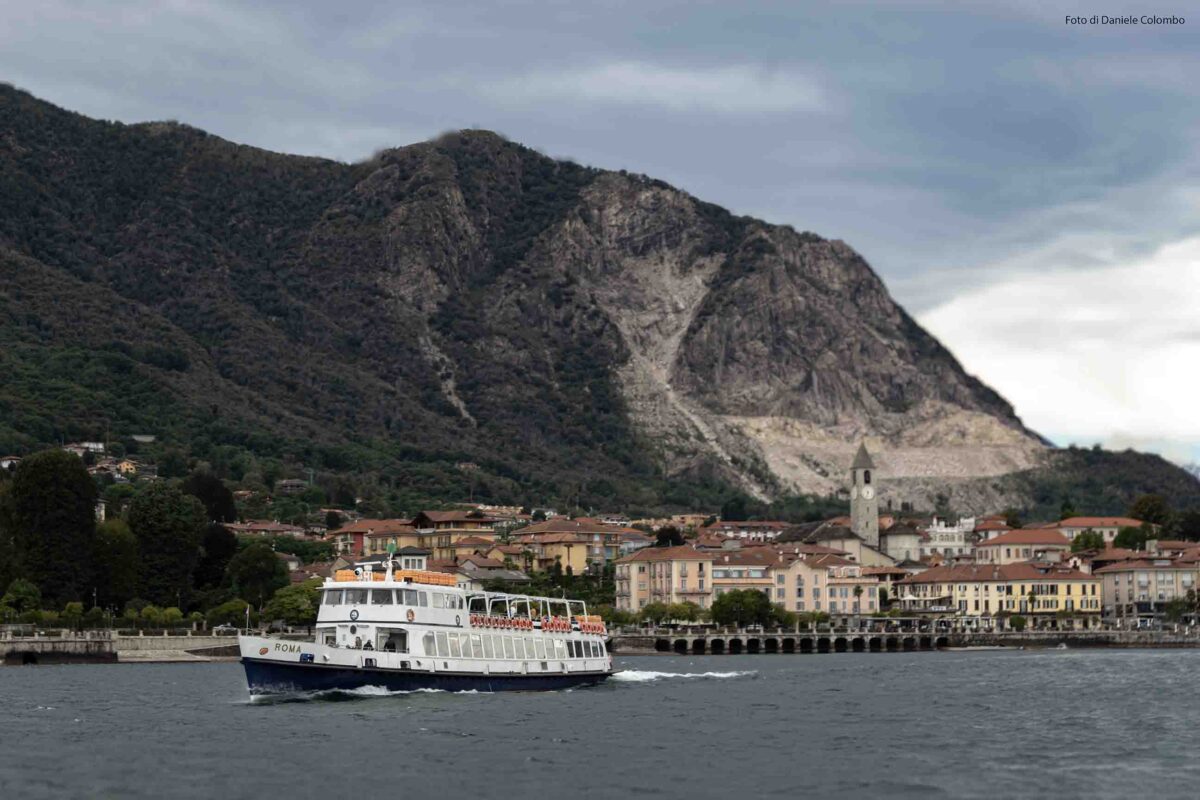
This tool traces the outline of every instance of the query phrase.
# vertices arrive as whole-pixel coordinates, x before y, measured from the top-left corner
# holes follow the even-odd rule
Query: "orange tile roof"
[[[1187,559],[1152,558],[1154,557],[1123,561],[1107,565],[1095,570],[1093,574],[1104,574],[1137,570],[1157,570],[1180,569],[1194,572],[1196,568],[1194,561]]]
[[[701,560],[708,561],[714,560],[715,553],[699,551],[688,545],[662,548],[656,547],[645,547],[619,559],[617,563],[627,563],[639,561]]]
[[[1131,518],[1118,516],[1110,517],[1084,516],[1078,516],[1064,519],[1056,523],[1056,527],[1080,527],[1084,528],[1093,527],[1142,527],[1143,521]]]
[[[1055,568],[1049,565],[1039,567],[1029,563],[1016,563],[1005,565],[960,564],[936,566],[904,579],[898,583],[908,584],[929,583],[951,583],[1024,581],[1033,580],[1060,581],[1093,580],[1093,576],[1074,569]]]
[[[408,519],[359,519],[329,532],[330,534],[351,533],[370,533],[383,534],[409,532],[415,532]]]
[[[466,547],[485,546],[489,547],[494,544],[493,540],[477,536],[468,536],[459,540],[452,545],[454,547]]]
[[[979,542],[975,548],[1008,546],[1015,545],[1054,545],[1069,548],[1070,542],[1065,535],[1054,529],[1018,529],[1008,531],[990,539]]]

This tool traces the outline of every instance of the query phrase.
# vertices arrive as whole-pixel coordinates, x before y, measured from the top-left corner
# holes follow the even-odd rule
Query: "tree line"
[[[0,477],[0,619],[42,622],[55,615],[73,621],[108,619],[131,625],[169,626],[202,614],[211,624],[240,621],[248,611],[280,612],[279,617],[301,625],[316,617],[315,589],[311,586],[291,587],[287,569],[267,542],[242,542],[223,524],[237,519],[233,496],[218,477],[197,472],[178,482],[158,481],[141,485],[120,514],[97,523],[98,488],[79,456],[60,450],[46,450],[25,458],[10,477]],[[266,607],[282,591],[276,609]]]

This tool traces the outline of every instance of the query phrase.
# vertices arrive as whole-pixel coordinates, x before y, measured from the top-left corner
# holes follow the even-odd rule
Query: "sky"
[[[1153,450],[1181,462],[1200,462],[1200,9],[1183,3],[1126,4],[1034,2],[982,3],[624,2],[257,2],[122,2],[0,0],[0,79],[87,116],[130,122],[173,118],[235,141],[280,151],[359,161],[378,151],[470,126],[491,129],[552,156],[651,175],[734,211],[846,241],[866,257],[896,297],[973,372],[1008,398],[1027,425],[1056,442]],[[1068,25],[1065,16],[1115,13],[1183,17],[1183,25]]]

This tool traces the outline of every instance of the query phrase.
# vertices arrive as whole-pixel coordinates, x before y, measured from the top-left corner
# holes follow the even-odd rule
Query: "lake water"
[[[138,797],[235,798],[379,798],[760,797],[1195,797],[1200,795],[1200,702],[1194,689],[1200,651],[1051,651],[619,658],[626,672],[600,687],[545,694],[417,694],[343,696],[297,701],[249,702],[238,664],[0,667],[0,798]]]

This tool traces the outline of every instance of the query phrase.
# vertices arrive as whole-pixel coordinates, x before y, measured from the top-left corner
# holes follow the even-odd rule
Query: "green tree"
[[[1143,550],[1151,534],[1146,527],[1125,526],[1120,528],[1113,541],[1113,547],[1124,548],[1134,550]]]
[[[761,625],[771,624],[773,614],[773,608],[769,598],[761,591],[750,589],[746,590],[735,590],[724,593],[713,602],[711,609],[712,620],[721,625],[730,625],[741,627],[754,624]]]
[[[671,603],[668,608],[668,619],[672,621],[694,622],[699,619],[701,608],[696,604],[691,602]]]
[[[203,589],[210,589],[221,585],[225,579],[226,569],[230,561],[238,550],[238,538],[225,526],[216,522],[210,522],[207,526],[201,543],[202,555],[197,565],[194,577],[196,586]]]
[[[1012,615],[1008,621],[1009,627],[1016,632],[1023,632],[1027,626],[1027,621],[1025,617],[1020,615]]]
[[[1077,515],[1077,511],[1073,501],[1071,498],[1064,498],[1060,506],[1059,517],[1060,520],[1071,518]]]
[[[161,454],[158,460],[158,473],[161,478],[181,478],[187,474],[187,459],[184,453],[178,448],[167,448]]]
[[[297,626],[302,625],[310,627],[316,622],[320,599],[322,581],[318,577],[299,584],[285,587],[278,590],[264,608],[261,616],[267,620],[282,620],[289,625]]]
[[[226,602],[208,611],[205,616],[207,623],[210,628],[220,625],[233,625],[241,628],[245,623],[246,615],[249,604],[244,600],[238,598]]]
[[[1071,543],[1071,552],[1079,552],[1087,550],[1101,550],[1105,549],[1105,542],[1102,534],[1091,529],[1087,529],[1077,535]]]
[[[1172,511],[1167,501],[1161,494],[1143,494],[1136,498],[1129,508],[1128,515],[1133,518],[1143,522],[1161,526],[1168,526],[1172,520]]]
[[[343,523],[342,515],[333,509],[326,512],[325,522],[327,530],[331,532],[341,527]]]
[[[163,610],[161,616],[162,624],[167,627],[177,627],[182,623],[184,616],[181,610],[177,607],[170,607]]]
[[[15,558],[15,547],[13,539],[13,529],[10,472],[6,469],[0,469],[0,586],[6,586],[18,576],[18,569]]]
[[[1200,541],[1200,510],[1194,510],[1190,511],[1184,511],[1177,515],[1177,534],[1181,539],[1189,541]]]
[[[664,526],[657,531],[656,536],[655,547],[669,547],[683,545],[684,541],[683,534],[675,526]]]
[[[207,472],[194,472],[179,486],[182,491],[195,497],[203,503],[209,521],[219,523],[237,521],[237,511],[233,495],[221,479]]]
[[[163,611],[158,606],[150,604],[142,608],[139,614],[140,621],[143,627],[160,627],[163,622]]]
[[[277,590],[287,585],[289,581],[287,569],[270,547],[265,544],[256,542],[243,549],[232,558],[227,570],[235,592],[259,609]]]
[[[1012,528],[1019,528],[1023,525],[1021,512],[1014,507],[1008,507],[1003,513],[1005,520],[1005,524]]]
[[[720,518],[723,520],[746,520],[750,515],[750,511],[749,507],[751,502],[745,495],[737,494],[727,500],[722,506],[720,510]]]
[[[80,458],[63,450],[47,450],[30,456],[22,461],[13,478],[11,490],[11,508],[15,562],[20,574],[38,585],[46,602],[57,607],[67,601],[80,598],[91,587],[90,557],[93,551],[97,489]]]
[[[67,602],[64,608],[61,617],[63,624],[73,629],[77,630],[81,628],[84,615],[84,610],[83,603],[78,601]]]
[[[42,595],[38,587],[33,582],[19,578],[13,580],[8,586],[6,592],[0,600],[0,608],[12,613],[21,614],[32,611],[39,610],[42,602]]]
[[[191,592],[194,571],[200,555],[200,547],[206,524],[206,515],[203,505],[195,497],[182,493],[179,489],[160,482],[152,484],[139,492],[129,506],[129,525],[137,539],[140,559],[139,570],[139,594],[154,603],[166,605],[187,601]]]
[[[109,519],[97,526],[96,540],[93,559],[95,567],[97,599],[101,606],[122,606],[136,595],[138,584],[138,544],[136,538],[123,519]]]
[[[642,621],[656,624],[660,624],[669,618],[670,614],[670,608],[667,604],[655,602],[645,605],[641,610],[639,616]]]

